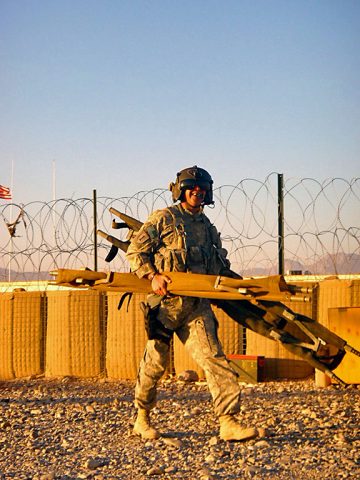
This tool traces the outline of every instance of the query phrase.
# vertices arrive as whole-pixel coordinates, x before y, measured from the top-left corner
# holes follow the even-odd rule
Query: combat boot
[[[223,415],[219,417],[220,425],[220,438],[227,441],[240,441],[249,440],[254,438],[258,436],[258,432],[256,428],[243,428],[236,419],[233,415]]]
[[[154,428],[150,425],[149,414],[148,410],[142,409],[138,409],[138,414],[134,426],[133,430],[135,434],[140,435],[144,439],[156,439],[160,437],[160,433]]]

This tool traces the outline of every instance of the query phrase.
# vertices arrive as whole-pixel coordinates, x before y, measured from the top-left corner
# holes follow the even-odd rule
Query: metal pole
[[[97,271],[98,266],[97,251],[97,193],[95,188],[93,191],[93,208],[94,228],[94,271]]]
[[[14,189],[14,161],[12,158],[11,169],[10,192],[11,192],[12,199],[10,207],[10,220],[8,221],[12,222],[13,205]],[[10,252],[8,270],[8,280],[9,284],[11,281],[11,277],[12,259],[14,251],[13,248],[13,238],[14,237],[10,236]]]
[[[283,186],[283,174],[278,174],[278,274],[283,275],[284,273],[284,209]]]

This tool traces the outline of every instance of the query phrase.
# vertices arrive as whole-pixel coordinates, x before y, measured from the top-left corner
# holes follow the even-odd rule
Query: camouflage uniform
[[[179,205],[174,205],[166,209],[155,211],[148,219],[132,240],[126,255],[132,270],[141,278],[155,271],[162,273],[173,271],[214,274],[218,274],[229,266],[225,251],[221,246],[220,236],[216,229],[202,212],[193,214]],[[158,297],[160,302],[157,312],[157,320],[168,331],[175,332],[181,341],[191,353],[194,359],[204,371],[214,404],[215,412],[218,416],[238,413],[240,392],[236,374],[228,364],[217,335],[217,321],[211,308],[209,300],[180,296],[168,296],[163,298]],[[159,339],[148,340],[143,358],[140,365],[135,392],[135,402],[139,408],[150,410],[156,402],[156,384],[165,371],[169,358],[169,342]],[[149,304],[157,297],[152,294],[149,298]]]

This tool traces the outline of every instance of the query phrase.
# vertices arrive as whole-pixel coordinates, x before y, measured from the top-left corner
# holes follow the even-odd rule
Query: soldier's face
[[[206,193],[207,192],[200,187],[201,186],[195,185],[193,188],[185,190],[185,201],[187,205],[190,209],[195,211],[200,209],[201,206],[204,201]]]

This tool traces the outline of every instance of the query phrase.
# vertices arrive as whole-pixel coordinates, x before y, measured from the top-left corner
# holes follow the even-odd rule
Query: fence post
[[[278,174],[278,274],[283,275],[284,273],[284,209],[283,186],[283,174]]]
[[[94,239],[94,269],[96,272],[98,267],[97,250],[97,196],[96,189],[94,189],[93,192],[93,209],[94,229],[94,233],[93,231]]]

